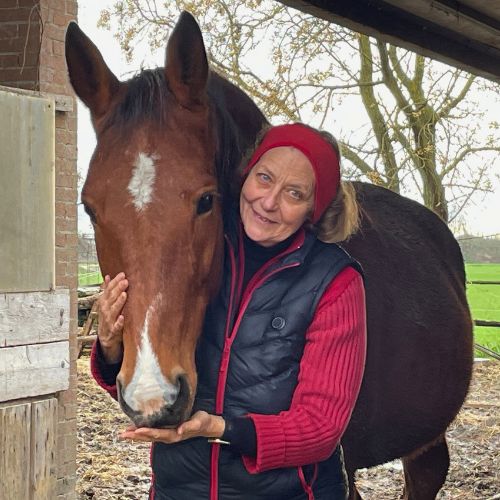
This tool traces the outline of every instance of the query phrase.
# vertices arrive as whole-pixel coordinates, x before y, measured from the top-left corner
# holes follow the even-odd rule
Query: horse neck
[[[239,144],[239,148],[242,154],[249,148],[254,145],[257,135],[264,125],[268,123],[264,115],[250,97],[244,92],[224,78],[212,71],[210,76],[209,87],[209,93],[216,104],[227,114],[225,119],[229,118],[236,133]]]
[[[218,136],[217,159],[217,175],[219,187],[223,200],[223,213],[228,214],[232,212],[238,200],[240,186],[238,176],[238,168],[245,152],[254,145],[258,134],[267,121],[262,113],[252,100],[242,91],[228,81],[212,71],[210,77],[208,91],[214,110]]]

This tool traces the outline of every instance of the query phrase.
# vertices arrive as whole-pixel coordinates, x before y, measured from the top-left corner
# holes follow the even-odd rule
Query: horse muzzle
[[[169,384],[168,388],[162,388],[161,393],[158,387],[148,388],[144,386],[134,387],[131,383],[126,388],[122,383],[119,376],[116,381],[118,400],[123,411],[131,420],[136,427],[163,428],[172,427],[176,427],[187,419],[191,411],[192,402],[190,396],[191,392],[189,386],[187,376],[183,375],[179,375],[175,384]]]

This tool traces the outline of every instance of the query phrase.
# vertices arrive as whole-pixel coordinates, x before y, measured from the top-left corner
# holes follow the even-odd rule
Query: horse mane
[[[215,164],[216,162],[216,174],[219,190],[222,196],[223,206],[223,214],[229,213],[232,209],[239,195],[240,184],[239,180],[238,169],[245,147],[242,137],[232,116],[229,112],[225,102],[225,97],[221,83],[222,79],[212,76],[216,74],[211,73],[208,88],[208,92],[215,122],[215,126],[217,133],[217,142]]]
[[[163,68],[157,68],[143,70],[138,74],[127,81],[127,90],[124,97],[112,111],[106,121],[105,126],[136,126],[146,120],[150,120],[160,125],[164,125],[167,109],[167,97],[169,93],[168,86]]]

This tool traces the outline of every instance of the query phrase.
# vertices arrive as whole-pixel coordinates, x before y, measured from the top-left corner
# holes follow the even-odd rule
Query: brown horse
[[[253,102],[234,86],[209,70],[202,37],[194,18],[184,12],[168,42],[165,68],[145,72],[126,82],[119,82],[104,62],[98,50],[74,23],[67,28],[66,53],[71,82],[81,100],[89,107],[98,140],[81,198],[94,224],[99,261],[104,275],[125,271],[130,283],[125,315],[123,364],[117,380],[118,396],[122,409],[138,425],[158,426],[175,425],[188,417],[196,388],[195,349],[207,303],[218,287],[223,244],[223,204],[232,202],[231,184],[243,151],[252,144],[265,119]],[[368,348],[366,370],[358,402],[343,440],[352,498],[359,496],[354,486],[354,471],[403,456],[406,499],[433,499],[446,478],[449,460],[444,434],[464,400],[470,382],[472,359],[472,324],[466,300],[464,266],[459,247],[444,222],[423,206],[379,187],[356,182],[355,186],[363,214],[361,230],[344,246],[364,267],[368,318]]]

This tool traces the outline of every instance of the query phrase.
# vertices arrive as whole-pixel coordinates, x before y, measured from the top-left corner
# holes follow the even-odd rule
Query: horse
[[[224,212],[237,194],[237,166],[267,121],[248,95],[209,69],[202,34],[192,15],[183,12],[167,43],[165,67],[144,71],[127,81],[121,83],[108,68],[95,44],[72,22],[66,34],[66,57],[70,80],[77,95],[89,109],[98,141],[80,198],[94,225],[98,258],[103,274],[113,275],[124,270],[130,282],[125,310],[123,362],[117,380],[117,397],[125,414],[138,426],[175,426],[189,417],[196,388],[195,350],[207,304],[218,290],[223,256]],[[366,370],[356,406],[342,441],[350,488],[350,499],[361,498],[355,486],[355,471],[402,457],[405,481],[404,498],[416,500],[434,498],[448,475],[449,457],[445,433],[466,398],[472,371],[472,323],[465,295],[465,269],[459,246],[443,220],[420,204],[381,187],[355,181],[354,185],[361,212],[361,228],[350,240],[340,243],[364,268],[368,330]]]

